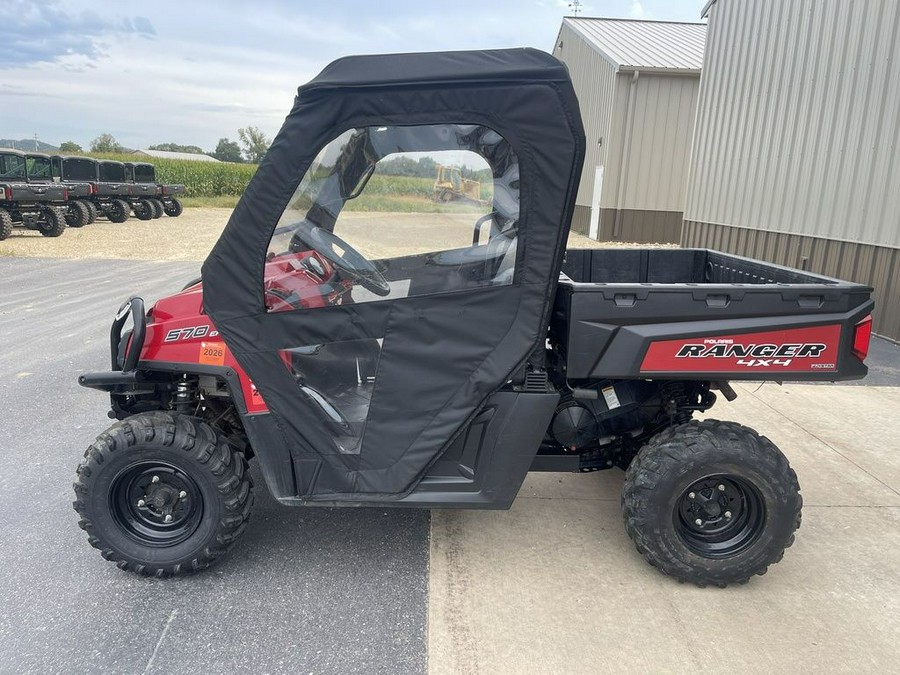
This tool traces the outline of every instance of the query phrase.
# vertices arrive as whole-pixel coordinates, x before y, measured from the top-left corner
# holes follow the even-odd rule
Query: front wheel
[[[79,526],[88,533],[90,544],[122,569],[159,577],[173,576],[206,568],[225,553],[244,531],[253,502],[252,485],[243,456],[209,425],[195,418],[158,412],[132,416],[112,426],[90,446],[77,470],[75,509],[80,517]]]
[[[673,427],[655,436],[640,451],[626,472],[622,501],[626,531],[647,561],[663,573],[701,586],[712,585],[723,587],[730,583],[746,583],[752,576],[764,574],[769,565],[779,562],[800,524],[802,503],[798,481],[786,458],[774,444],[751,429],[735,423],[706,420]]]
[[[181,215],[183,211],[183,207],[179,200],[175,198],[171,198],[168,202],[164,204],[164,210],[166,215],[170,217],[177,217]]]
[[[85,200],[78,200],[88,209],[89,215],[87,224],[91,224],[95,222],[98,216],[98,211],[96,206],[93,201]]]

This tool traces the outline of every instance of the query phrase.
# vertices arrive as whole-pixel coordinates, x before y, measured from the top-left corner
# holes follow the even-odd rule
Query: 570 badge
[[[164,338],[164,342],[172,342],[176,341],[207,337],[218,337],[218,330],[210,330],[210,325],[201,325],[182,328],[178,328],[169,330]]]

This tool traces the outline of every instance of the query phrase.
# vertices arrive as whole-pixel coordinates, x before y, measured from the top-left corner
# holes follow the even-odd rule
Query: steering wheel
[[[374,294],[384,297],[390,294],[390,285],[383,275],[374,265],[348,243],[332,232],[314,225],[306,219],[292,226],[294,230],[289,249],[293,253],[305,250],[313,250],[326,259],[346,276]]]

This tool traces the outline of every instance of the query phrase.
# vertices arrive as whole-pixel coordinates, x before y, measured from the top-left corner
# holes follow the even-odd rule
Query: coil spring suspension
[[[672,425],[677,425],[687,423],[691,418],[691,410],[694,406],[688,395],[684,382],[676,381],[664,382],[660,387],[661,395],[665,412],[670,418]]]
[[[173,399],[174,407],[177,412],[188,414],[192,413],[195,389],[194,383],[186,373],[176,383],[175,393]]]

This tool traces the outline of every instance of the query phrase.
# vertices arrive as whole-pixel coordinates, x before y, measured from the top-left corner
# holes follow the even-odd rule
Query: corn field
[[[131,154],[97,153],[86,153],[91,157],[127,162],[148,162],[155,166],[158,183],[185,184],[185,197],[241,196],[257,167],[253,164],[243,164],[164,159]]]

